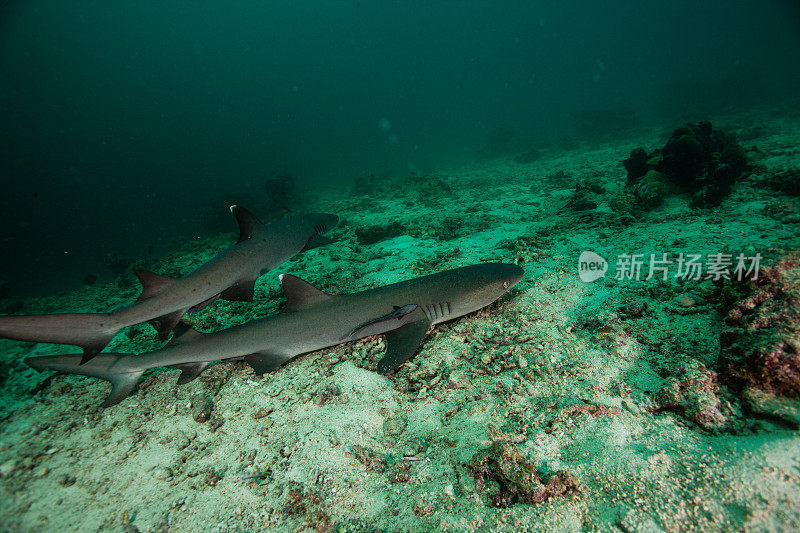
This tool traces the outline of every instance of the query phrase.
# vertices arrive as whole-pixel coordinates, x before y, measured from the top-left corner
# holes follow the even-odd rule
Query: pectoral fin
[[[407,324],[386,333],[385,339],[387,347],[386,354],[378,363],[377,370],[380,374],[385,374],[397,368],[413,356],[421,344],[431,323],[422,310],[418,306],[413,312],[407,315]]]
[[[320,234],[313,234],[309,239],[306,244],[300,252],[304,252],[318,247],[327,245],[337,241],[335,240]]]
[[[257,375],[262,375],[273,370],[278,367],[286,361],[284,357],[274,354],[260,352],[251,354],[245,356],[244,359],[253,369]]]
[[[172,313],[158,317],[149,321],[152,326],[155,327],[162,339],[166,337],[172,329],[176,327],[187,310],[185,308]]]
[[[220,298],[230,301],[252,301],[254,294],[255,279],[250,280],[240,280],[220,294]]]
[[[195,305],[189,309],[188,313],[191,314],[195,313],[201,310],[210,305],[220,298],[220,295],[216,295],[202,302]]]
[[[413,312],[419,307],[415,304],[411,304],[401,307],[395,306],[392,312],[369,321],[355,328],[346,336],[344,340],[361,338],[372,335],[381,334],[389,330],[393,330],[403,326],[411,319],[413,320]]]
[[[175,346],[199,339],[205,334],[196,330],[187,323],[183,321],[180,321],[173,330],[173,338],[168,342],[167,346]]]

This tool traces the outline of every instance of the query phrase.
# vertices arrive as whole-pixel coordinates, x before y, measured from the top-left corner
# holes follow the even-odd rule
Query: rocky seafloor
[[[434,327],[414,359],[388,378],[373,372],[384,342],[375,337],[306,355],[260,378],[242,363],[218,363],[192,383],[177,388],[175,370],[148,373],[135,393],[114,408],[98,408],[110,385],[97,379],[37,373],[20,362],[26,356],[75,352],[72,348],[1,340],[0,531],[469,531],[576,530],[627,531],[740,530],[800,530],[800,230],[798,189],[800,114],[761,111],[715,118],[713,126],[736,136],[748,161],[746,171],[720,193],[706,182],[669,183],[668,139],[675,124],[628,139],[495,160],[411,178],[363,180],[356,191],[329,192],[314,199],[314,208],[340,214],[336,243],[298,256],[258,281],[254,303],[218,302],[189,319],[207,332],[277,312],[282,302],[276,274],[289,271],[331,292],[350,292],[479,261],[516,262],[525,268],[524,280],[498,302],[474,314]],[[664,254],[762,255],[759,279],[746,281],[647,276],[647,259]],[[132,273],[112,282],[45,299],[0,302],[0,310],[26,313],[104,311],[131,303],[139,291]],[[231,242],[231,234],[188,245],[150,268],[168,275],[185,274]],[[161,345],[156,332],[145,323],[121,333],[107,350],[139,353]],[[578,277],[578,257],[588,250],[609,260],[607,276],[587,284]],[[615,279],[614,262],[622,255],[642,254],[646,262],[640,279]],[[623,164],[637,147],[645,147],[642,173],[632,179]],[[713,174],[727,177],[724,157],[712,150]]]

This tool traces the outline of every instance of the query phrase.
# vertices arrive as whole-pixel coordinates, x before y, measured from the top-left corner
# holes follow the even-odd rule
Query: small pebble
[[[385,435],[392,436],[397,436],[401,434],[405,429],[407,425],[408,421],[407,417],[403,415],[398,415],[386,419],[383,424],[383,430]]]
[[[163,481],[169,480],[173,477],[174,473],[170,468],[162,466],[158,466],[153,469],[153,477],[158,480]]]
[[[18,463],[16,459],[9,459],[3,463],[0,467],[0,476],[5,477],[10,475],[17,469]]]
[[[252,414],[252,418],[257,420],[260,419],[267,417],[274,409],[270,408],[260,408]]]
[[[470,386],[470,381],[468,377],[464,371],[460,370],[453,370],[448,377],[446,385],[447,387],[452,389],[467,388]]]
[[[211,413],[213,409],[213,403],[210,398],[204,395],[196,395],[191,399],[192,411],[192,416],[196,422],[201,423],[208,421],[211,416]]]
[[[191,444],[191,440],[184,433],[180,433],[175,439],[178,450],[183,450]]]
[[[415,456],[419,453],[419,449],[416,447],[409,444],[404,447],[402,453],[403,457],[411,457]]]

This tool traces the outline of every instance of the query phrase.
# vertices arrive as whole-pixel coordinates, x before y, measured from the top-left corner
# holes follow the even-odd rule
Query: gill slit
[[[436,302],[424,305],[423,310],[428,320],[432,321],[449,316],[452,313],[451,304],[448,300],[443,302]]]

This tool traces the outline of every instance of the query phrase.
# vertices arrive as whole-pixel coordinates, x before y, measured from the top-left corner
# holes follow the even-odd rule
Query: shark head
[[[322,235],[326,233],[336,225],[338,221],[338,216],[331,214],[314,212],[302,215],[302,220],[314,233]]]
[[[462,295],[457,300],[460,314],[475,311],[494,302],[519,282],[524,274],[524,270],[516,264],[492,263],[485,263],[461,268],[463,273],[458,283],[458,291]]]

